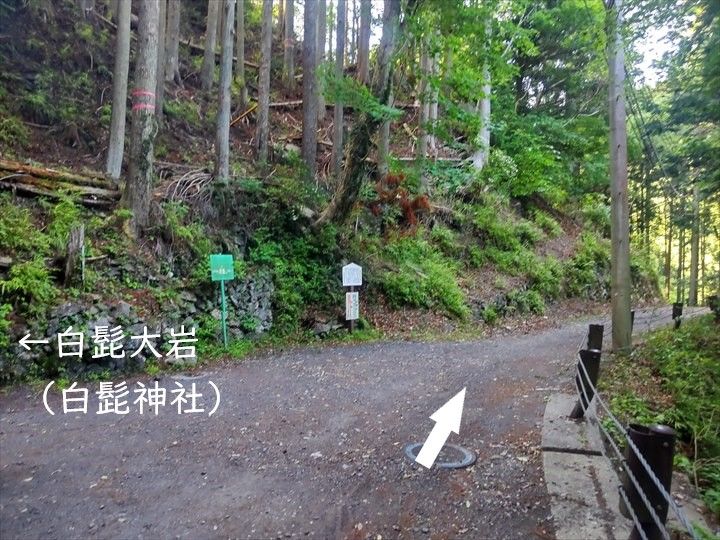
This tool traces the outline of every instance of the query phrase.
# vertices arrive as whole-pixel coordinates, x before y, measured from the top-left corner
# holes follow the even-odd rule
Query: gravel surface
[[[158,414],[139,414],[131,400],[129,415],[96,415],[98,383],[80,383],[90,390],[89,414],[62,413],[60,393],[51,391],[48,400],[57,413],[53,417],[43,408],[42,393],[23,386],[0,397],[0,538],[295,538],[553,538],[553,529],[539,451],[542,418],[546,397],[570,381],[575,351],[586,330],[586,323],[574,322],[534,334],[472,342],[442,343],[395,342],[300,350],[261,356],[235,364],[209,366],[196,380],[165,375],[159,384],[169,390],[196,383],[206,413],[181,415],[168,403]],[[477,452],[477,464],[463,470],[425,469],[408,460],[403,450],[409,442],[423,442],[434,425],[428,416],[465,386],[467,391],[460,435],[452,434],[449,440]],[[206,414],[212,405],[210,381],[222,392],[219,408],[213,416]],[[132,400],[136,381],[154,385],[151,377],[128,380]]]

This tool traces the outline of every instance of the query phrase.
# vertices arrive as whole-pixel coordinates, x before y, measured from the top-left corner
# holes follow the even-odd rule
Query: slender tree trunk
[[[358,80],[364,84],[369,84],[369,57],[370,47],[371,19],[372,15],[371,10],[371,0],[360,0],[360,21],[358,41],[358,59],[357,63],[358,67]]]
[[[181,12],[181,1],[170,0],[167,6],[167,13],[166,44],[165,42],[166,51],[165,80],[168,82],[174,81],[179,84],[181,83],[179,71],[179,45]]]
[[[334,8],[333,0],[328,0],[328,36],[326,48],[327,52],[327,58],[330,63],[334,65],[334,27],[336,23],[335,6]]]
[[[691,243],[690,270],[689,291],[688,304],[692,306],[698,305],[698,281],[699,259],[700,208],[700,198],[699,185],[696,179],[693,188],[693,218],[691,232]]]
[[[309,177],[314,179],[316,172],[317,135],[318,103],[317,72],[317,0],[305,0],[303,51],[303,121],[302,144],[302,156],[307,168]]]
[[[705,291],[706,281],[706,244],[707,236],[705,233],[705,224],[703,219],[701,219],[700,224],[700,277],[699,281],[700,285],[700,297],[702,302],[704,302],[706,297]],[[705,211],[701,214],[705,215]]]
[[[224,13],[223,4],[224,0],[212,0],[219,3],[217,11],[217,19],[216,42],[216,49],[218,48],[218,44],[221,48],[222,46],[223,27],[224,21]]]
[[[326,0],[318,0],[318,16],[317,39],[317,58],[318,56],[317,67],[321,66],[325,59],[325,48],[327,21],[327,7]],[[326,108],[324,93],[324,82],[320,77],[316,77],[318,88],[318,122],[325,120]]]
[[[666,296],[670,300],[672,272],[671,266],[672,252],[672,235],[673,229],[672,225],[673,207],[672,201],[666,194],[667,214],[667,227],[666,238],[667,236],[666,250],[664,274],[666,279]]]
[[[678,265],[676,273],[676,302],[684,302],[684,269],[685,263],[684,259],[685,245],[685,232],[683,226],[679,226],[678,243]],[[684,210],[684,204],[682,204],[683,208]]]
[[[167,22],[167,0],[159,0],[159,14],[158,37],[158,52],[156,94],[156,116],[159,122],[162,122],[163,112],[165,74],[165,66],[166,50],[165,46]]]
[[[340,178],[342,164],[344,113],[342,101],[338,98],[335,104],[334,111],[333,136],[332,165],[333,174],[336,178]],[[337,20],[336,41],[335,64],[335,77],[339,79],[343,77],[344,71],[346,24],[346,0],[338,0],[337,7]]]
[[[133,214],[129,232],[137,238],[147,226],[149,221],[149,212],[153,174],[153,147],[157,129],[154,114],[158,43],[158,30],[159,8],[157,0],[139,0],[138,46],[135,66],[133,98],[129,173],[122,199],[123,206],[130,209]]]
[[[294,60],[295,54],[294,16],[294,0],[286,0],[285,19],[284,59],[284,66],[283,73],[285,85],[291,91],[295,86],[295,82],[294,78],[295,74]]]
[[[429,61],[427,40],[424,36],[420,45],[421,49],[420,64],[420,79],[419,83],[418,96],[420,104],[419,117],[419,133],[417,151],[418,163],[422,165],[422,161],[427,157],[428,139],[427,125],[429,120],[430,108],[429,84],[428,80],[429,74]]]
[[[269,122],[270,69],[271,67],[272,25],[272,12],[273,0],[263,0],[262,24],[261,37],[261,57],[258,81],[258,106],[257,143],[258,160],[266,163],[268,156]]]
[[[336,191],[330,203],[314,223],[315,228],[330,222],[341,223],[347,219],[358,196],[367,167],[366,159],[370,150],[372,139],[383,120],[366,112],[360,112],[349,136],[345,151],[345,166]],[[381,103],[387,103],[391,92],[392,76],[392,64],[400,15],[400,0],[384,0],[383,29],[377,57],[377,67],[373,73],[371,88],[374,95]],[[412,12],[417,4],[416,0],[407,0],[407,12]]]
[[[115,63],[113,77],[113,95],[110,134],[106,167],[107,172],[115,181],[119,179],[121,171],[124,149],[127,98],[129,63],[131,4],[130,0],[125,0],[119,3],[117,15],[118,25],[116,37]]]
[[[431,153],[434,157],[437,157],[437,139],[435,133],[438,117],[438,110],[439,90],[436,79],[437,79],[439,66],[439,59],[437,53],[430,58],[431,63],[431,67],[430,71],[433,78],[431,91],[429,118],[431,134],[429,140],[429,146]]]
[[[624,54],[621,30],[621,0],[615,0],[614,5],[608,10],[609,24],[608,44],[609,79],[610,141],[611,225],[611,286],[612,308],[612,341],[614,350],[627,350],[631,344],[631,288],[629,252],[628,180],[627,175],[627,141],[624,84],[625,77]]]
[[[209,91],[212,87],[214,78],[215,64],[215,59],[218,19],[218,12],[220,4],[220,0],[208,0],[208,8],[206,26],[205,46],[204,55],[201,71],[201,77],[202,87],[204,91]]]
[[[350,54],[350,64],[356,64],[357,60],[357,31],[358,17],[357,0],[352,0],[351,4],[352,10],[350,29],[351,34],[349,56]]]
[[[278,18],[277,22],[278,36],[284,36],[284,27],[285,21],[284,8],[285,0],[278,0]]]
[[[380,134],[378,146],[378,172],[383,182],[385,181],[385,177],[388,175],[389,171],[390,145],[390,120],[385,120],[382,124],[380,130]],[[388,97],[388,105],[392,106],[394,99],[392,88]]]
[[[216,140],[216,165],[215,174],[216,178],[225,179],[229,178],[229,135],[231,110],[231,89],[233,54],[233,37],[232,33],[234,16],[235,0],[223,0],[222,8],[224,21],[221,42],[222,47],[218,114]]]
[[[484,59],[482,71],[482,95],[479,101],[479,110],[481,121],[481,125],[477,143],[477,147],[471,158],[472,163],[474,168],[479,171],[483,169],[489,160],[490,145],[491,99],[492,86],[491,75],[489,64],[490,48],[490,20],[485,20],[485,36],[483,48],[484,52]]]
[[[240,87],[240,107],[245,107],[248,102],[248,93],[245,78],[245,0],[238,0],[236,3],[236,62],[235,77]]]

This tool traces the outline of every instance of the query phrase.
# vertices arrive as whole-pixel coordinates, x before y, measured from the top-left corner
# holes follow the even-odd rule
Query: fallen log
[[[0,171],[6,171],[10,173],[23,173],[30,176],[40,178],[46,178],[83,186],[88,186],[109,189],[113,189],[114,185],[104,174],[93,172],[84,175],[76,173],[49,168],[36,166],[0,158]]]

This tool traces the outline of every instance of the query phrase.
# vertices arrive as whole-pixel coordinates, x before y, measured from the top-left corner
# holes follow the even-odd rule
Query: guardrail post
[[[673,303],[672,310],[672,318],[674,322],[674,328],[677,329],[679,328],[681,323],[683,310],[683,302],[677,302]]]
[[[585,409],[588,407],[594,396],[594,389],[596,386],[599,375],[599,371],[601,354],[600,350],[581,350],[579,364],[582,363],[585,369],[579,368],[575,378],[580,397],[573,410],[570,415],[570,419],[578,419],[583,418]]]
[[[604,326],[601,324],[590,324],[588,331],[587,345],[587,349],[592,350],[601,351],[602,347],[604,330]]]
[[[626,434],[634,443],[651,469],[649,472],[641,462],[633,449],[628,445],[625,450],[625,459],[626,465],[664,526],[667,517],[669,504],[650,476],[652,473],[669,494],[670,490],[676,433],[672,428],[662,425],[652,425],[648,427],[631,423]],[[664,537],[663,532],[658,527],[639,494],[638,490],[629,478],[627,472],[623,471],[622,487],[632,508],[632,512],[636,515],[648,540],[658,540]],[[631,518],[631,513],[621,497],[620,504],[620,511],[626,518]],[[643,538],[635,525],[630,535],[631,540]]]

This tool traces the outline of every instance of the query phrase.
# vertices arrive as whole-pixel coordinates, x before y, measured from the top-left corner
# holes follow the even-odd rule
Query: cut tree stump
[[[73,227],[70,231],[65,261],[64,276],[64,286],[69,286],[76,271],[77,264],[82,254],[82,250],[84,245],[84,223]]]

